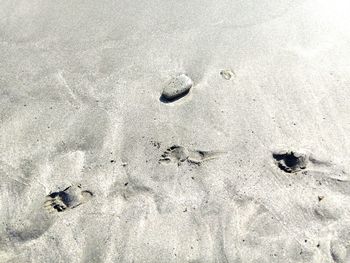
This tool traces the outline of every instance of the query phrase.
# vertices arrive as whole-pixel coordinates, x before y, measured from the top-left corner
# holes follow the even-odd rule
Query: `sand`
[[[350,263],[350,29],[350,3],[346,0],[234,0],[202,1],[36,0],[1,0],[0,5],[0,262],[22,263],[33,262],[119,262],[263,263],[288,262],[323,263]],[[160,99],[168,82],[182,75],[188,76],[192,88],[176,87],[186,93],[170,102]]]

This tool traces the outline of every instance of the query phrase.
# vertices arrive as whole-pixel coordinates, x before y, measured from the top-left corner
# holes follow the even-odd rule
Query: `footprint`
[[[307,155],[306,154],[292,151],[287,151],[283,152],[275,153],[272,154],[278,167],[283,171],[289,173],[295,173],[304,169],[305,169],[308,163],[309,159]]]
[[[289,173],[295,173],[305,169],[304,174],[314,175],[319,177],[326,178],[337,181],[342,183],[346,182],[350,182],[350,177],[346,171],[340,166],[336,164],[331,161],[324,159],[320,159],[316,157],[311,153],[307,153],[292,151],[279,151],[272,153],[275,163],[282,171]]]
[[[88,201],[93,195],[93,193],[87,190],[81,190],[81,185],[76,185],[78,186],[70,186],[65,189],[62,191],[54,192],[48,195],[47,197],[47,201],[45,201],[44,206],[49,212],[62,212],[66,210],[67,209],[72,209]]]
[[[175,101],[187,95],[192,87],[193,86],[193,82],[191,78],[190,78],[185,74],[181,74],[174,78],[169,81],[164,88],[161,97],[160,96],[160,101],[164,103],[170,103]]]
[[[179,165],[183,162],[187,160],[189,156],[189,151],[185,148],[181,146],[175,145],[174,145],[170,147],[161,155],[161,157],[159,161],[161,163],[176,163]]]
[[[203,162],[212,159],[216,158],[220,155],[225,153],[226,152],[213,151],[191,150],[184,147],[182,146],[174,145],[170,147],[162,154],[160,161],[159,159],[160,164],[161,163],[176,163],[179,165],[184,162],[186,161],[189,163],[200,165]]]

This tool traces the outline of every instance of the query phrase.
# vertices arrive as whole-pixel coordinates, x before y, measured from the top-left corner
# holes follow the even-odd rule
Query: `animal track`
[[[81,185],[76,185],[78,186],[70,186],[65,189],[62,191],[54,192],[50,194],[47,196],[47,200],[45,201],[44,206],[49,212],[62,212],[66,210],[67,209],[72,209],[88,201],[93,195],[93,193],[87,190],[81,190]]]
[[[286,152],[274,153],[273,152],[273,157],[278,167],[285,172],[290,173],[294,173],[299,171],[305,169],[308,163],[309,159],[307,155],[302,153],[291,151]]]
[[[198,150],[189,150],[182,146],[174,145],[170,147],[161,155],[161,157],[159,160],[160,163],[176,163],[179,165],[183,162],[187,161],[187,162],[196,164],[200,165],[203,162],[212,159],[217,158],[219,155],[225,153],[223,152],[206,151]]]

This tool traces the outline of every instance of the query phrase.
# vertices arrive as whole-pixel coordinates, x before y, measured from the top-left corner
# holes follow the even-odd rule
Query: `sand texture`
[[[15,263],[239,263],[350,263],[350,2],[346,0],[176,0],[135,1],[113,0],[0,0],[0,263]]]

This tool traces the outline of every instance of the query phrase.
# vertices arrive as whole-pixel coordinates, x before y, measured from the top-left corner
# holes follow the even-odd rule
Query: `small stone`
[[[162,94],[161,98],[160,98],[162,102],[172,102],[179,99],[188,94],[188,93],[193,85],[193,81],[187,75],[183,74],[181,74],[174,78],[169,81],[164,88]]]
[[[224,79],[229,80],[233,77],[235,76],[235,74],[232,70],[226,69],[225,70],[221,70],[220,74]]]

